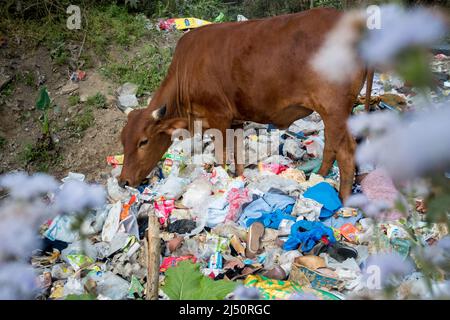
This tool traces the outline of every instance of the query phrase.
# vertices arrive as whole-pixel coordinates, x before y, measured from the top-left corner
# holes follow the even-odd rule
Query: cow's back
[[[342,13],[333,9],[315,9],[299,13],[258,20],[253,20],[236,23],[225,23],[209,25],[189,32],[181,38],[177,46],[171,68],[172,77],[177,72],[177,87],[183,94],[183,100],[187,100],[212,112],[233,112],[233,118],[261,122],[270,122],[271,110],[284,107],[294,100],[307,106],[314,97],[315,91],[323,85],[322,81],[310,66],[311,59],[323,43],[326,35],[338,21]]]

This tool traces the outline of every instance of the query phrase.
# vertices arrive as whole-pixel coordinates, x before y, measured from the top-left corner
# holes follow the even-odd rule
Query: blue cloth
[[[321,219],[330,217],[338,210],[342,207],[342,203],[340,199],[336,190],[329,184],[325,182],[321,182],[307,189],[303,195],[305,198],[309,198],[314,200],[323,205],[319,218]]]
[[[280,224],[282,220],[289,220],[296,221],[296,217],[292,216],[288,214],[284,214],[279,208],[275,212],[271,213],[264,213],[258,218],[251,218],[247,219],[245,223],[247,228],[252,224],[255,222],[260,222],[267,228],[278,229]],[[286,212],[290,213],[291,212],[293,207],[291,204],[290,206],[286,207]]]
[[[249,225],[246,220],[253,219],[257,219],[262,217],[263,215],[268,214],[270,215],[278,210],[280,212],[277,214],[290,214],[292,210],[295,203],[295,199],[285,194],[281,193],[275,189],[271,189],[266,193],[263,196],[256,199],[244,207],[239,221],[241,225],[246,227]],[[278,215],[273,218],[275,225],[277,220],[279,226]],[[272,222],[268,224],[273,225]],[[269,218],[266,215],[265,218]]]
[[[297,249],[301,245],[302,252],[308,252],[314,247],[316,243],[320,241],[323,236],[326,236],[331,244],[336,242],[332,229],[323,225],[321,222],[317,222],[304,220],[300,220],[295,223],[291,228],[291,233],[289,237],[283,246],[283,249],[288,251]]]

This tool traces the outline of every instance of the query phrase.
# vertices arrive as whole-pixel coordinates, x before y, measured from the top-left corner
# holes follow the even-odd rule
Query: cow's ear
[[[165,116],[167,109],[166,105],[163,105],[163,106],[153,111],[152,114],[151,114],[154,120],[160,120]]]
[[[180,118],[175,118],[173,119],[165,120],[163,124],[161,125],[160,132],[164,132],[169,135],[172,135],[175,130],[180,129],[185,129],[188,127],[188,123],[186,119]]]

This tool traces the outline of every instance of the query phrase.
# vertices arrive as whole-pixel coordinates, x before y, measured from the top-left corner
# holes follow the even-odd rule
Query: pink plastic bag
[[[196,263],[197,260],[195,256],[182,256],[178,257],[168,257],[164,258],[160,266],[160,272],[165,272],[168,268],[176,266],[178,263],[178,262],[186,260],[190,260],[194,263]]]
[[[160,224],[164,224],[167,220],[174,209],[175,207],[174,202],[175,204],[175,200],[165,200],[163,197],[162,199],[155,202],[154,205],[155,212],[159,219]]]
[[[243,189],[239,188],[232,188],[227,194],[227,200],[229,203],[229,208],[228,213],[225,219],[225,221],[229,220],[233,221],[237,221],[241,212],[242,205],[252,200],[250,198],[248,193],[248,189],[244,188]]]

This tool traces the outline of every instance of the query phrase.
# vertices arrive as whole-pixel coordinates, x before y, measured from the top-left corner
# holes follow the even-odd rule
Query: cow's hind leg
[[[355,160],[354,153],[355,155],[356,144],[352,136],[349,131],[345,127],[345,132],[342,139],[342,144],[337,151],[337,160],[339,164],[340,174],[340,187],[339,194],[341,199],[345,200],[351,195],[352,185],[354,180],[355,168]]]
[[[327,176],[329,172],[333,165],[333,164],[336,159],[336,151],[333,147],[332,149],[332,144],[330,141],[334,139],[327,133],[331,132],[325,127],[325,144],[323,154],[322,163],[320,168],[318,172],[318,174],[323,176]]]
[[[337,159],[340,173],[340,182],[339,195],[342,200],[345,200],[351,193],[351,188],[353,183],[355,168],[354,151],[355,153],[355,143],[353,138],[349,132],[346,124],[347,116],[344,114],[335,114],[332,116],[324,116],[325,132],[325,145],[322,165],[318,173],[324,176],[327,175],[332,166],[334,161]]]

